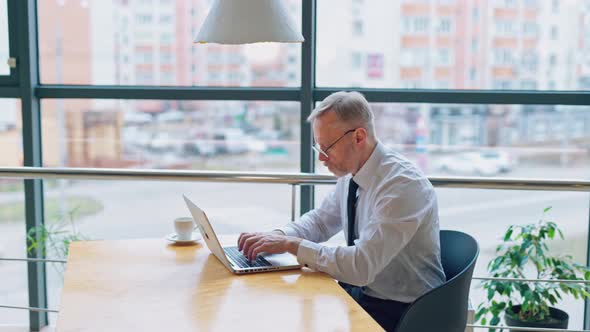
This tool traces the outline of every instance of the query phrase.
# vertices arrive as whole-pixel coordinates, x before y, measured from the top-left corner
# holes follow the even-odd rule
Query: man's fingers
[[[260,239],[254,243],[249,247],[248,252],[246,256],[251,261],[256,259],[256,255],[254,255],[254,254],[255,251],[259,251],[261,247],[264,247],[264,240]]]
[[[258,235],[258,233],[241,233],[241,234],[238,240],[238,249],[241,251],[245,245],[246,241],[247,240],[252,237]]]
[[[248,260],[255,260],[257,255],[263,252],[274,253],[285,252],[285,237],[276,234],[266,233],[242,233],[238,240],[238,248]]]
[[[244,245],[245,240],[254,234],[252,233],[241,233],[238,240],[238,249],[241,251]]]
[[[248,236],[248,233],[241,233],[238,240],[238,249],[241,250],[244,244],[244,243]]]
[[[244,233],[241,233],[239,236],[237,243],[238,249],[239,250],[241,250],[242,244],[242,238],[243,240]]]
[[[252,251],[252,255],[250,259],[251,260],[256,260],[258,254],[265,252],[267,247],[265,243],[261,243],[261,244],[255,247]],[[263,242],[261,241],[256,244]]]
[[[261,237],[260,235],[253,235],[249,237],[245,239],[245,240],[242,247],[242,252],[243,252],[245,256],[248,251],[249,253],[250,248],[253,244],[254,243],[258,241]]]

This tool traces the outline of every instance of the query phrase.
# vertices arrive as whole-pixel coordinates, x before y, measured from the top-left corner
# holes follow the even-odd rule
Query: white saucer
[[[188,244],[195,243],[201,240],[202,238],[200,232],[196,231],[191,234],[191,239],[187,240],[178,240],[177,235],[176,233],[171,233],[166,236],[166,240],[178,244]]]

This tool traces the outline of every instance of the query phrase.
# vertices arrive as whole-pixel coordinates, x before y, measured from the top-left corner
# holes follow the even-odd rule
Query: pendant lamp
[[[196,43],[239,44],[244,44],[266,42],[303,42],[304,40],[283,4],[284,0],[215,0],[203,24],[194,41]]]

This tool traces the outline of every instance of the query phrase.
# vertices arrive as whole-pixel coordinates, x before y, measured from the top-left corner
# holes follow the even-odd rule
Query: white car
[[[183,148],[183,152],[189,155],[196,155],[210,157],[215,155],[216,153],[215,147],[212,141],[208,140],[196,139],[191,139],[184,143]]]
[[[516,158],[509,154],[505,152],[501,151],[483,151],[479,153],[483,159],[490,162],[496,163],[500,169],[501,172],[508,172],[512,170],[516,165]]]
[[[509,171],[513,166],[509,158],[504,156],[500,153],[492,151],[484,151],[480,152],[471,152],[459,153],[454,155],[443,157],[439,160],[439,169],[446,172],[461,174],[484,176],[492,176],[500,173]]]
[[[159,122],[174,123],[175,122],[183,122],[185,118],[185,114],[183,112],[174,110],[172,111],[163,112],[159,114],[158,113],[157,120]]]
[[[148,148],[154,151],[162,152],[166,151],[173,152],[171,151],[181,152],[183,147],[184,141],[184,137],[180,135],[162,131],[153,135],[148,145]]]
[[[241,129],[233,128],[227,128],[214,133],[213,137],[216,153],[222,154],[226,153],[231,154],[239,154],[248,152],[247,138]]]
[[[146,113],[138,112],[125,112],[123,115],[124,125],[141,125],[151,123],[153,120],[152,116]]]

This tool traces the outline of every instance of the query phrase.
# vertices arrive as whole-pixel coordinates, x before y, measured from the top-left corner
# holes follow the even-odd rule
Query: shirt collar
[[[355,182],[359,185],[359,187],[365,190],[370,186],[371,182],[376,174],[380,164],[386,153],[385,146],[381,142],[377,141],[377,144],[369,158],[359,170],[353,178]]]

